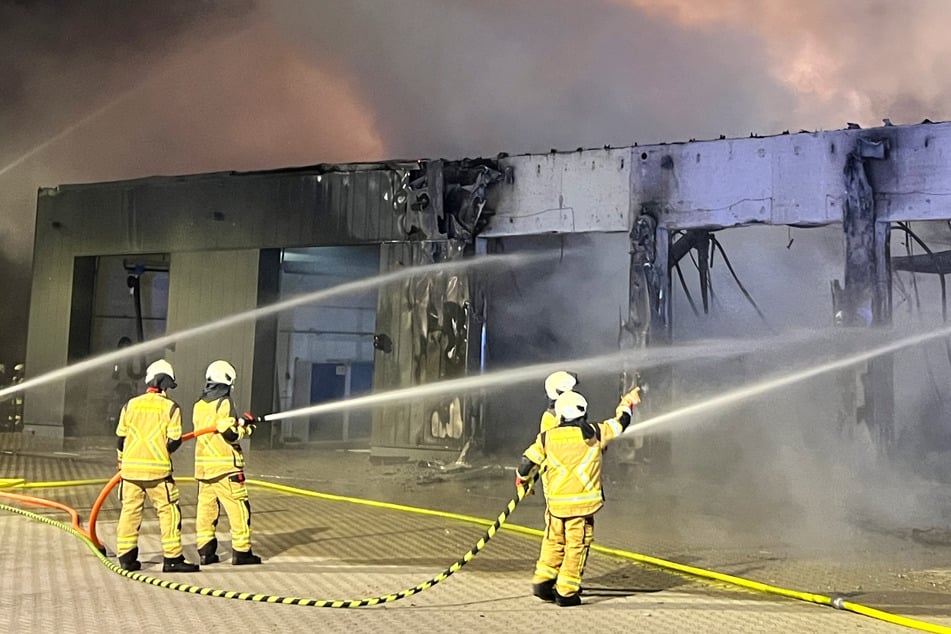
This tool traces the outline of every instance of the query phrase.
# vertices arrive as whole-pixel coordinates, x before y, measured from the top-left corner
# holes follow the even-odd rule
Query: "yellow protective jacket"
[[[540,424],[540,432],[545,432],[559,425],[559,421],[554,412],[553,407],[550,407],[542,414]]]
[[[246,428],[238,425],[238,418],[234,404],[228,395],[208,401],[203,399],[196,402],[193,411],[193,424],[196,433],[212,428],[213,432],[196,436],[195,461],[195,478],[201,480],[215,480],[223,476],[241,472],[245,465],[243,453],[238,441],[249,435]]]
[[[588,437],[583,433],[580,424],[562,424],[539,434],[533,444],[525,451],[524,458],[536,465],[546,464],[542,477],[548,510],[554,517],[565,518],[592,515],[603,506],[603,496],[601,483],[602,451],[608,443],[619,436],[626,425],[616,419],[609,419],[600,423],[587,423]]]
[[[119,454],[121,478],[131,480],[156,480],[168,477],[172,472],[172,465],[167,443],[181,439],[182,434],[181,411],[179,405],[161,392],[150,391],[128,401],[121,411],[116,432],[122,444]]]

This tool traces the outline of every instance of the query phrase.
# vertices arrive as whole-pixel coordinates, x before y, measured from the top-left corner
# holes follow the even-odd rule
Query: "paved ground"
[[[141,632],[166,632],[173,629],[276,631],[520,631],[579,628],[595,631],[691,632],[710,631],[892,632],[908,629],[850,613],[701,580],[595,553],[585,575],[585,606],[562,610],[527,595],[538,540],[503,531],[469,566],[440,584],[413,597],[378,607],[353,610],[271,605],[198,596],[133,582],[107,570],[77,539],[53,527],[8,513],[0,513],[0,631],[125,632],[131,620]],[[734,530],[733,519],[664,505],[665,495],[626,492],[614,486],[597,526],[597,542],[804,591],[846,595],[849,600],[951,627],[951,549],[935,534],[931,545],[918,533],[871,525],[856,528],[846,549],[838,543],[793,544],[755,530]],[[162,575],[155,516],[147,510],[141,546],[146,573],[208,587],[311,598],[360,599],[404,590],[439,573],[471,547],[484,531],[478,526],[448,519],[292,495],[256,488],[252,490],[255,550],[266,558],[261,567],[208,566],[194,575]],[[512,492],[511,471],[489,464],[456,473],[414,465],[373,466],[363,453],[309,449],[252,452],[250,477],[341,495],[372,498],[494,519]],[[114,472],[113,457],[105,447],[71,455],[0,453],[0,477],[41,481],[109,477]],[[84,486],[33,491],[88,512],[101,486]],[[186,553],[194,558],[194,484],[183,481]],[[542,509],[541,495],[530,498],[513,514],[512,522],[538,528]],[[114,496],[101,515],[98,532],[111,551],[118,505]],[[183,476],[187,473],[187,454],[176,457]]]

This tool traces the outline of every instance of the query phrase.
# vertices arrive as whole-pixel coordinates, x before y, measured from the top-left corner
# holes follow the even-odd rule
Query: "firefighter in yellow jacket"
[[[180,406],[166,395],[167,390],[176,387],[173,368],[166,360],[158,360],[147,368],[145,380],[147,387],[146,393],[128,400],[121,412],[116,432],[118,439],[118,466],[121,477],[119,492],[122,504],[117,530],[117,551],[120,565],[124,570],[134,571],[142,568],[138,558],[138,539],[145,499],[147,495],[159,518],[164,559],[162,572],[193,572],[199,570],[199,566],[184,559],[181,537],[181,512],[179,502],[179,491],[172,477],[171,455],[181,444],[182,430]]]
[[[540,433],[558,426],[559,421],[554,411],[554,404],[556,399],[565,392],[574,390],[578,383],[578,376],[574,373],[563,371],[558,371],[549,375],[546,379],[544,384],[547,397],[548,397],[548,408],[543,412],[540,423]]]
[[[195,464],[195,477],[199,484],[196,522],[197,538],[201,565],[218,563],[216,530],[222,505],[228,517],[232,541],[232,565],[260,564],[262,559],[251,551],[251,511],[244,473],[245,461],[239,441],[252,435],[255,428],[255,418],[250,414],[238,415],[230,393],[237,375],[234,367],[225,360],[217,360],[209,365],[206,372],[206,384],[201,399],[194,404],[193,419],[195,432],[214,430],[209,433],[199,434],[196,439]]]
[[[587,402],[581,394],[569,391],[558,397],[554,405],[560,425],[539,434],[533,444],[525,451],[516,473],[516,487],[522,487],[529,483],[534,471],[544,464],[543,478],[546,501],[546,527],[533,578],[533,594],[546,601],[551,601],[562,607],[579,605],[582,576],[590,546],[593,541],[594,515],[603,505],[601,482],[601,454],[606,445],[618,437],[630,423],[635,405],[640,402],[638,387],[623,396],[616,410],[616,417],[599,423],[587,422]]]

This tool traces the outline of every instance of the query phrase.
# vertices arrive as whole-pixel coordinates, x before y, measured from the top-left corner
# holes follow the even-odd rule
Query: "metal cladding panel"
[[[467,362],[467,322],[463,315],[469,303],[469,281],[466,275],[431,272],[388,285],[377,294],[376,332],[387,335],[392,341],[392,352],[375,351],[373,384],[376,391],[396,390],[464,376]],[[371,432],[371,455],[384,455],[392,449],[432,452],[459,452],[471,434],[465,423],[469,413],[462,399],[445,396],[414,399],[380,406],[373,410]],[[462,245],[403,242],[381,246],[380,268],[387,271],[461,257]]]
[[[375,390],[397,389],[412,386],[413,346],[409,311],[405,307],[405,283],[394,282],[379,289],[376,321],[377,331],[386,334],[392,341],[392,353],[375,350],[373,383]],[[371,446],[405,447],[413,445],[414,436],[421,436],[422,412],[418,403],[404,403],[386,404],[373,410],[371,426]],[[413,247],[409,243],[381,245],[380,272],[395,270],[413,261]],[[414,435],[414,428],[420,431]]]
[[[51,227],[50,204],[41,198],[38,208],[34,255],[32,291],[30,305],[30,323],[34,324],[28,331],[26,366],[28,379],[65,366],[67,362],[74,259],[69,249],[67,235]],[[61,436],[65,382],[60,381],[33,389],[24,397],[24,422],[38,434]]]
[[[252,249],[237,251],[212,251],[173,253],[171,259],[167,333],[171,334],[257,308],[259,250]],[[249,410],[253,372],[253,359],[255,324],[251,321],[218,329],[203,335],[179,341],[165,355],[175,368],[178,387],[170,394],[183,407],[183,418],[187,428],[191,429],[191,410],[204,385],[204,374],[208,364],[217,359],[226,359],[236,368],[238,376],[233,394],[237,407]]]
[[[501,237],[509,235],[628,231],[631,206],[631,147],[508,157],[498,163],[512,177],[499,185],[494,215],[480,237]]]
[[[35,258],[49,257],[45,252],[50,241],[59,241],[63,248],[59,255],[68,257],[98,254],[97,248],[103,245],[126,245],[129,229],[126,216],[120,212],[125,207],[124,192],[112,188],[81,189],[68,194],[58,189],[44,189],[38,193],[38,209],[35,230]]]
[[[59,221],[61,231],[77,254],[97,255],[187,251],[205,249],[271,248],[371,243],[399,239],[398,218],[391,201],[399,180],[395,172],[382,169],[317,173],[218,174],[182,177],[159,177],[124,182],[69,186],[45,191],[40,195],[48,199],[51,220]],[[49,229],[37,227],[44,233]]]

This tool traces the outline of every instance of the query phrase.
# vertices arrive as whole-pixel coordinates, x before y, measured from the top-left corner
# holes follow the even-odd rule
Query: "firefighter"
[[[231,394],[237,372],[228,361],[218,360],[210,364],[206,371],[206,384],[201,397],[194,405],[193,418],[195,431],[214,430],[196,437],[195,476],[198,483],[198,496],[196,525],[200,562],[204,565],[218,563],[216,529],[222,505],[228,517],[231,531],[233,565],[261,564],[261,558],[251,551],[251,511],[244,473],[245,462],[239,440],[250,437],[255,429],[255,417],[248,413],[238,416]]]
[[[121,477],[119,493],[122,504],[117,530],[117,550],[120,566],[127,571],[140,570],[141,564],[138,560],[138,539],[145,499],[147,495],[160,520],[163,555],[163,572],[196,572],[200,567],[185,560],[181,539],[181,511],[179,503],[180,495],[172,475],[171,455],[181,444],[182,428],[180,406],[166,395],[168,390],[176,387],[173,368],[167,360],[159,360],[148,366],[145,378],[146,393],[129,400],[121,411],[116,432],[118,439],[118,466]]]
[[[562,393],[573,390],[579,383],[577,374],[564,371],[558,371],[549,375],[545,381],[545,388],[546,394],[549,400],[548,407],[542,415],[540,425],[540,433],[557,426],[559,422],[554,412],[554,405],[555,401]]]
[[[526,450],[516,471],[516,488],[526,486],[535,470],[542,464],[547,465],[542,475],[546,500],[546,527],[533,578],[533,595],[562,607],[579,605],[582,576],[590,546],[593,541],[594,515],[603,505],[601,482],[601,454],[607,444],[618,437],[630,423],[634,407],[640,402],[638,387],[622,396],[614,417],[600,423],[587,422],[587,401],[581,394],[571,391],[562,393],[555,402],[555,412],[559,422],[558,426],[540,433],[533,444]]]

